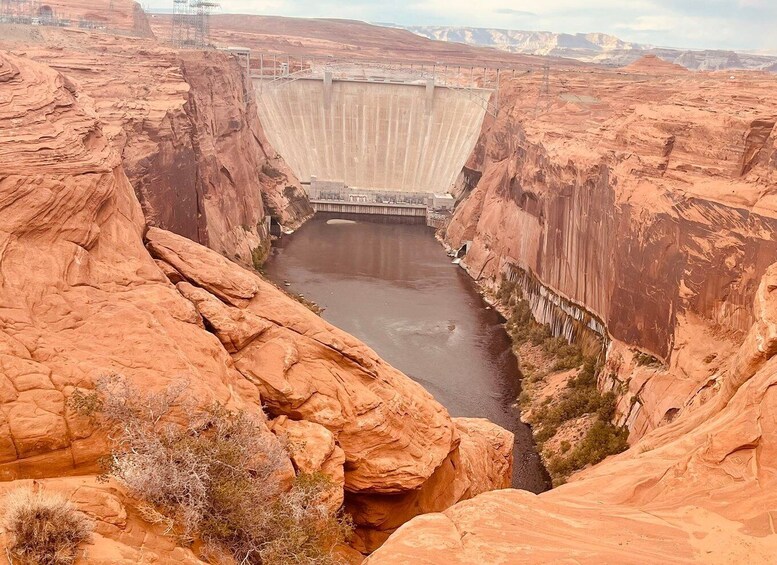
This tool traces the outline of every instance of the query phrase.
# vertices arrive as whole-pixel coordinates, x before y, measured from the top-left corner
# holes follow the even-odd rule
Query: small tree
[[[290,491],[283,478],[288,468],[288,455],[277,439],[263,428],[258,420],[243,412],[233,412],[216,403],[200,410],[184,395],[186,383],[175,383],[163,391],[152,395],[139,392],[122,377],[99,379],[94,393],[75,392],[70,402],[78,413],[98,419],[108,430],[113,445],[111,455],[106,461],[106,474],[125,484],[131,494],[146,503],[140,510],[150,521],[163,522],[185,543],[199,536],[214,555],[227,550],[239,563],[262,564],[301,563],[323,564],[334,563],[333,548],[349,534],[350,525],[343,515],[331,516],[322,500],[332,481],[324,476],[298,476]]]
[[[9,548],[9,561],[26,565],[68,565],[73,563],[77,555],[78,546],[89,539],[92,528],[91,522],[68,501],[58,493],[42,491],[35,493],[29,489],[20,489],[10,493],[5,502],[5,525],[12,538]]]

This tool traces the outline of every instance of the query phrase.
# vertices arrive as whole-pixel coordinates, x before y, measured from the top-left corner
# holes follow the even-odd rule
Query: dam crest
[[[270,143],[286,161],[307,190],[316,211],[367,213],[423,217],[427,211],[452,208],[451,188],[476,144],[486,114],[495,112],[495,90],[482,87],[488,74],[487,69],[479,81],[456,68],[442,67],[431,72],[399,66],[324,64],[310,66],[291,73],[286,65],[279,76],[273,64],[273,75],[260,74],[252,76],[261,120]]]

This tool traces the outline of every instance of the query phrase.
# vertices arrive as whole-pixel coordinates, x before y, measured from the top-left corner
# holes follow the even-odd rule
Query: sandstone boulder
[[[175,380],[187,379],[191,395],[204,403],[215,401],[260,413],[259,390],[234,369],[232,360],[216,338],[204,330],[197,309],[169,283],[142,245],[143,217],[131,187],[93,112],[76,97],[75,86],[61,75],[40,64],[0,54],[0,273],[0,430],[0,476],[6,479],[63,474],[93,467],[106,448],[105,438],[75,417],[67,407],[67,399],[76,387],[89,389],[96,378],[115,373],[123,374],[131,383],[147,391],[163,389]]]
[[[321,473],[329,478],[333,484],[325,498],[325,502],[333,512],[339,510],[344,500],[344,471],[345,455],[342,449],[335,442],[334,434],[322,426],[311,422],[289,420],[285,415],[271,421],[271,430],[281,438],[289,451],[292,462],[297,472],[309,474]]]
[[[235,368],[258,388],[271,414],[320,424],[332,432],[346,456],[345,489],[352,492],[398,493],[420,487],[448,456],[457,438],[455,428],[445,410],[421,387],[381,360],[374,352],[352,337],[327,323],[259,276],[231,263],[216,253],[169,232],[152,228],[146,234],[148,248],[156,258],[166,262],[200,289],[179,282],[179,288],[193,298],[207,324],[227,344],[246,344],[233,354]]]

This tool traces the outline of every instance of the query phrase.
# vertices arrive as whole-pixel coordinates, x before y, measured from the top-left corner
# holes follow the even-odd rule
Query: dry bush
[[[228,552],[240,563],[257,564],[305,563],[318,564],[334,563],[333,548],[349,533],[349,523],[341,516],[332,516],[321,501],[331,482],[324,476],[299,476],[289,492],[283,480],[288,464],[288,455],[276,438],[261,427],[260,422],[246,413],[230,411],[217,404],[199,410],[183,396],[187,383],[176,383],[164,391],[151,395],[140,393],[119,376],[100,379],[93,394],[75,393],[70,402],[77,412],[97,418],[109,431],[113,444],[111,456],[106,462],[106,475],[114,477],[127,486],[131,494],[145,503],[144,513],[160,524],[168,517],[178,538],[185,542],[200,537],[211,555]]]
[[[68,565],[75,561],[79,544],[88,540],[93,526],[86,516],[74,508],[72,504],[58,493],[40,491],[34,494],[30,489],[19,489],[9,494],[5,503],[5,525],[13,539],[8,549],[9,562],[25,565]]]

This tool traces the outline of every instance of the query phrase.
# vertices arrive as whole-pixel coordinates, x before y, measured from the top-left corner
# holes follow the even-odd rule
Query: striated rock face
[[[15,48],[25,47],[25,54],[48,64],[70,77],[82,93],[92,98],[106,135],[118,152],[149,224],[168,229],[207,246],[246,266],[259,266],[269,250],[269,214],[285,227],[295,229],[312,213],[303,189],[265,139],[258,120],[255,100],[240,63],[230,55],[219,52],[173,51],[148,41],[46,28],[41,42],[7,44]]]
[[[235,370],[228,355],[215,337],[204,331],[195,307],[173,288],[143,247],[144,218],[116,153],[104,135],[93,112],[80,106],[73,83],[45,66],[4,55],[0,59],[0,240],[0,388],[2,392],[0,414],[0,477],[6,480],[23,477],[50,476],[91,468],[106,446],[104,440],[67,411],[64,403],[76,386],[89,388],[96,377],[118,372],[148,391],[165,387],[175,379],[188,378],[193,396],[205,402],[213,400],[259,410],[259,391]]]
[[[608,386],[628,388],[621,410],[633,431],[645,432],[672,416],[719,368],[723,355],[754,322],[750,306],[760,278],[777,254],[777,208],[773,188],[777,175],[776,115],[770,101],[775,79],[766,75],[724,76],[681,72],[647,60],[626,75],[600,70],[583,73],[550,69],[547,95],[542,77],[530,75],[502,83],[500,116],[484,125],[481,139],[458,183],[463,199],[447,229],[446,242],[456,248],[471,240],[464,264],[473,277],[493,286],[503,275],[520,283],[536,317],[571,339],[591,331],[615,342],[610,353],[611,373],[618,376]],[[666,363],[669,373],[653,370],[627,383],[632,349],[648,352]],[[668,405],[660,402],[668,394],[674,398]],[[670,393],[667,383],[681,384]]]
[[[720,392],[715,397],[645,436],[636,447],[580,474],[576,481],[537,496],[511,489],[482,495],[439,514],[420,516],[401,528],[367,563],[529,563],[568,560],[584,563],[616,562],[621,563],[669,562],[676,563],[771,563],[777,542],[773,524],[777,493],[777,423],[773,416],[777,401],[777,335],[774,317],[777,313],[777,263],[768,270],[755,296],[755,323],[736,356],[732,358],[721,378]]]
[[[775,207],[769,188],[775,177],[773,130],[776,118],[766,118],[772,110],[766,105],[738,109],[718,78],[665,79],[647,89],[604,76],[600,85],[570,83],[570,93],[550,95],[551,109],[535,118],[526,104],[534,85],[525,80],[506,83],[505,105],[497,120],[484,128],[483,152],[475,154],[468,167],[483,173],[476,187],[457,212],[448,230],[447,240],[454,248],[467,239],[475,240],[465,261],[471,273],[483,277],[496,277],[509,265],[532,273],[546,287],[600,317],[613,337],[667,359],[672,351],[677,314],[686,309],[728,329],[745,332],[753,320],[749,308],[757,282],[774,255]],[[696,101],[687,101],[686,81],[697,87],[707,112]],[[753,79],[750,88],[765,95],[772,81]],[[600,128],[585,131],[589,121],[601,124]]]
[[[422,387],[380,359],[369,347],[330,325],[255,273],[186,238],[156,227],[148,228],[113,143],[103,133],[99,117],[73,81],[37,62],[0,53],[0,368],[0,481],[92,473],[108,448],[105,436],[66,407],[75,389],[91,389],[99,377],[118,372],[143,391],[159,390],[184,378],[189,384],[188,394],[204,406],[214,401],[259,415],[266,410],[273,418],[268,427],[290,447],[289,469],[329,474],[335,484],[328,504],[358,504],[368,516],[387,511],[392,524],[357,519],[365,551],[375,548],[395,528],[421,511],[438,511],[474,493],[509,481],[511,434],[485,422],[456,422]],[[146,528],[136,528],[129,535],[123,527],[110,532],[111,539],[142,546]],[[95,512],[118,511],[123,502],[95,493]],[[110,559],[139,559],[131,550],[114,545]],[[162,550],[160,559],[190,559],[174,547]],[[455,486],[443,495],[438,492],[451,481]],[[380,507],[371,505],[370,497],[380,498]],[[495,462],[485,469],[482,460]]]
[[[70,19],[73,26],[77,26],[80,20],[86,20],[97,26],[103,26],[109,31],[150,38],[154,36],[145,13],[140,4],[132,0],[48,0],[39,6],[37,11],[40,16],[45,16],[49,10],[54,18]]]

